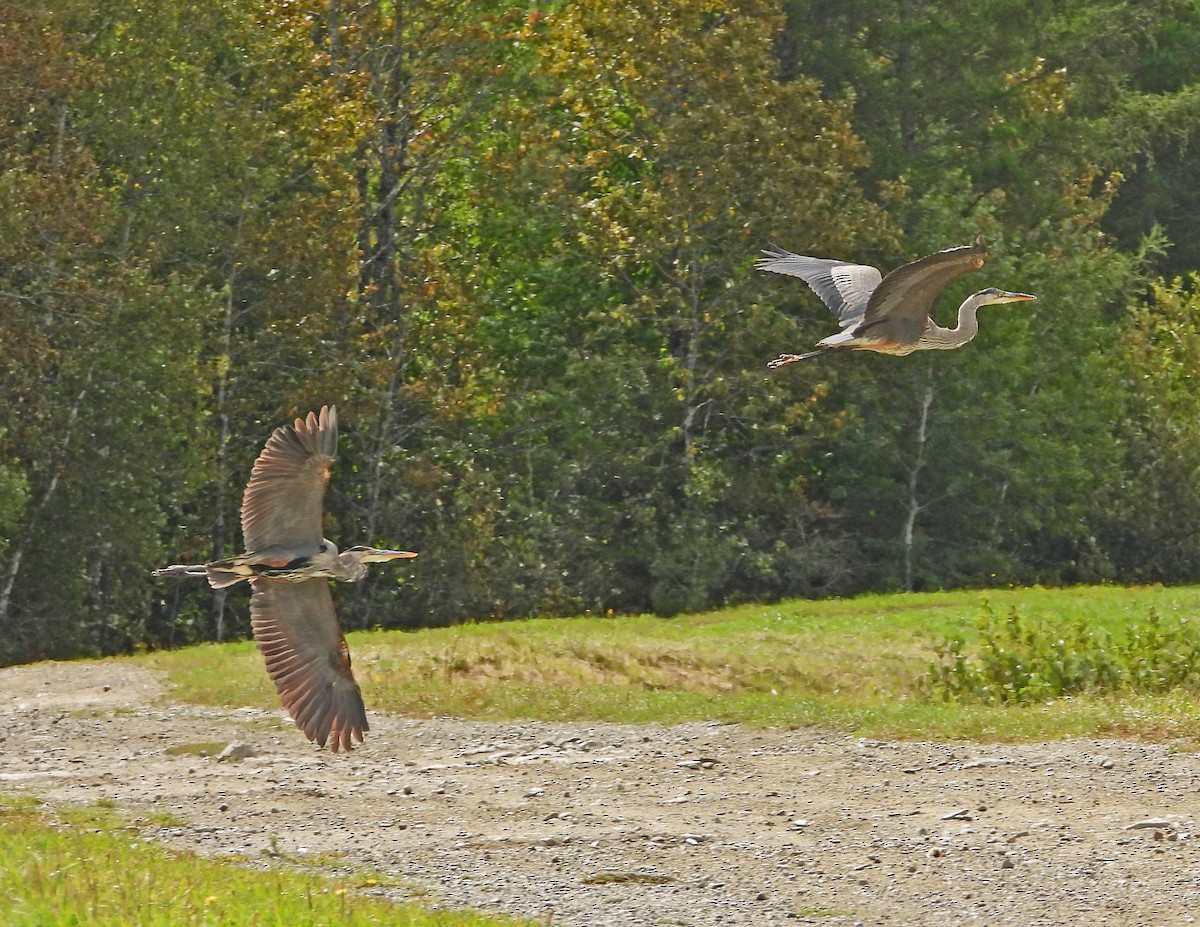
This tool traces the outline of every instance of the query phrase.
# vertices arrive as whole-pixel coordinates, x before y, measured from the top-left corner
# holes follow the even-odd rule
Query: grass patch
[[[169,829],[180,828],[188,826],[188,820],[172,812],[150,812],[138,818],[136,823],[152,828]]]
[[[633,884],[649,884],[654,885],[671,883],[676,880],[672,877],[667,875],[650,873],[605,871],[585,878],[581,882],[586,885]]]
[[[85,923],[91,927],[210,927],[254,924],[258,927],[312,927],[335,924],[346,927],[386,924],[406,927],[515,927],[516,921],[472,914],[429,912],[412,905],[401,905],[356,894],[356,886],[376,887],[355,877],[350,883],[341,883],[309,874],[276,871],[258,872],[184,853],[174,853],[144,842],[135,828],[108,807],[63,808],[52,813],[36,802],[0,798],[0,875],[6,927],[66,927]]]
[[[1053,590],[1039,588],[879,596],[741,607],[664,620],[653,616],[589,617],[474,624],[412,632],[373,632],[348,635],[356,672],[370,708],[411,716],[675,723],[707,719],[765,726],[826,726],[875,737],[1012,740],[1134,734],[1154,739],[1200,741],[1200,703],[1194,690],[1167,686],[1153,693],[1126,689],[1061,691],[1024,703],[941,697],[934,687],[939,650],[953,640],[969,660],[989,632],[978,623],[981,612],[1018,615],[1060,637],[1073,626],[1118,638],[1156,613],[1167,626],[1200,615],[1200,587],[1079,587]],[[232,707],[247,705],[278,710],[278,702],[252,642],[222,646],[209,645],[137,658],[167,672],[176,698]]]
[[[89,718],[110,719],[126,717],[131,717],[136,714],[136,709],[128,706],[106,706],[102,708],[91,707],[72,709],[67,713],[73,718]]]
[[[43,808],[45,804],[43,800],[34,796],[21,794],[11,795],[0,794],[0,815],[7,813],[35,812]]]

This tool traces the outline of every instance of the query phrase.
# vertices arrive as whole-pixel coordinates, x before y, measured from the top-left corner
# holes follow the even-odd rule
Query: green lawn
[[[1015,706],[947,702],[931,691],[929,672],[937,644],[953,637],[977,639],[976,620],[986,606],[999,615],[1013,609],[1052,628],[1078,621],[1119,637],[1155,610],[1167,620],[1200,615],[1200,588],[1081,587],[1061,590],[1023,589],[879,596],[747,606],[670,619],[643,616],[589,617],[478,624],[413,632],[378,632],[349,634],[355,669],[370,708],[410,716],[450,716],[496,719],[565,719],[628,722],[714,720],[776,726],[823,725],[873,737],[1035,740],[1081,735],[1135,735],[1156,739],[1200,740],[1196,692],[1182,690],[1153,695],[1124,691]],[[277,701],[252,643],[202,647],[135,658],[167,672],[176,698],[218,705],[276,707]]]

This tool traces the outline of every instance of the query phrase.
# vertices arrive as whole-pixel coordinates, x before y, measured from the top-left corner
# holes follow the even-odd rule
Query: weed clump
[[[928,676],[933,693],[949,701],[967,701],[988,704],[1026,704],[1074,694],[1112,692],[1157,694],[1179,689],[1200,691],[1200,627],[1184,617],[1169,623],[1153,608],[1144,623],[1132,624],[1119,638],[1090,626],[1079,616],[1064,624],[1021,615],[1015,607],[1002,617],[985,605],[975,622],[980,638],[970,646],[960,638],[948,638],[934,647],[938,658],[930,667]]]

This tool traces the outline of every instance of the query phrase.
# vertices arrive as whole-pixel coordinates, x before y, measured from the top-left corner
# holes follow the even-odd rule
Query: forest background
[[[244,595],[151,580],[152,567],[238,551],[238,505],[249,467],[271,429],[328,401],[340,406],[341,456],[327,499],[329,538],[419,550],[420,559],[338,592],[345,626],[411,627],[515,616],[646,611],[667,615],[723,603],[882,590],[1092,582],[1193,582],[1200,578],[1200,198],[1200,3],[1195,0],[729,0],[556,0],[552,2],[284,0],[0,2],[0,663],[247,635]],[[992,285],[1038,294],[1038,303],[984,310],[981,335],[964,351],[912,357],[834,356],[771,372],[764,362],[829,334],[833,319],[802,283],[753,269],[764,245],[890,267],[985,234],[993,259],[947,292],[936,311],[943,323],[966,292]]]

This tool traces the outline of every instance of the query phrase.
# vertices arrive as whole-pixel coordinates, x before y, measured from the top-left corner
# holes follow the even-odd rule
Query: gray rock
[[[223,749],[215,758],[217,762],[223,762],[227,761],[238,762],[249,757],[257,756],[260,752],[257,748],[249,744],[242,742],[232,742]]]

